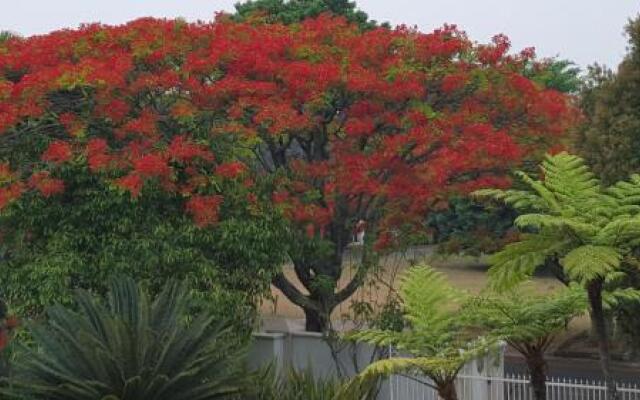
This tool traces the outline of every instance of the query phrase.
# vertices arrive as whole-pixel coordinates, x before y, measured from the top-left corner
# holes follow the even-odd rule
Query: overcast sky
[[[505,33],[510,37],[516,50],[533,45],[540,56],[558,56],[573,60],[582,67],[595,62],[613,67],[617,65],[625,52],[626,40],[623,34],[623,28],[628,18],[640,13],[640,1],[632,0],[359,0],[358,5],[374,19],[399,24],[416,25],[423,31],[431,30],[445,23],[455,23],[467,32],[473,40],[485,42],[496,33]],[[191,20],[210,20],[215,11],[225,10],[231,11],[236,0],[0,0],[4,3],[0,15],[0,30],[9,30],[25,35],[40,34],[67,27],[75,27],[84,22],[100,22],[116,25],[141,16],[169,17],[181,16]]]

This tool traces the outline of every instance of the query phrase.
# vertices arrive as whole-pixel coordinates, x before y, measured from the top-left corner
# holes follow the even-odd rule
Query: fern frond
[[[607,192],[619,201],[620,205],[627,206],[636,206],[640,205],[640,175],[635,174],[631,176],[629,181],[620,181],[608,188]]]
[[[544,184],[546,188],[564,201],[569,202],[581,201],[584,199],[592,199],[600,194],[600,183],[586,165],[582,158],[564,152],[552,156],[547,154],[541,166],[544,174]]]
[[[610,273],[614,272],[620,265],[622,255],[616,248],[607,246],[583,245],[572,250],[560,260],[562,265],[570,278],[582,283],[586,283],[596,279],[604,278]]]
[[[377,361],[371,364],[363,371],[346,384],[339,392],[335,400],[356,400],[364,399],[364,394],[369,392],[371,388],[377,384],[379,378],[399,374],[424,374],[429,376],[436,372],[447,374],[460,368],[460,360],[423,357],[413,358],[406,358],[396,357]]]
[[[567,239],[561,236],[542,234],[524,234],[521,241],[509,244],[502,250],[492,255],[489,260],[491,267],[489,271],[490,285],[495,290],[502,291],[516,286],[524,281],[529,279],[537,268],[545,263],[546,259],[555,254],[562,252],[571,242]]]
[[[451,286],[444,274],[426,266],[417,266],[412,268],[403,276],[400,291],[403,301],[407,318],[417,331],[428,330],[433,332],[446,331],[450,325],[452,308],[463,301],[465,294]]]
[[[505,293],[489,293],[475,299],[464,307],[464,313],[471,323],[477,327],[500,339],[513,343],[531,343],[553,335],[564,329],[569,320],[584,313],[587,308],[587,297],[584,289],[576,285],[572,285],[568,288],[563,288],[550,295],[532,293],[519,286]]]
[[[558,230],[565,229],[569,230],[582,239],[587,240],[598,233],[598,227],[592,224],[582,221],[578,218],[559,216],[544,214],[524,214],[518,217],[517,217],[514,223],[519,229],[526,230],[529,228],[533,228],[535,230],[547,229]]]
[[[611,310],[615,309],[624,303],[633,303],[640,304],[640,290],[633,288],[624,288],[620,289],[616,289],[611,291],[603,291],[603,305],[607,310]]]
[[[520,171],[516,173],[516,174],[522,182],[528,186],[545,202],[546,208],[553,212],[558,213],[562,210],[555,195],[548,189],[545,186],[541,181],[535,180],[530,177],[525,173]]]
[[[499,201],[514,208],[515,210],[527,212],[534,211],[543,211],[548,209],[546,202],[540,197],[527,191],[515,190],[485,189],[472,192],[472,195],[480,198],[487,197]]]
[[[633,247],[640,242],[640,216],[623,215],[623,214],[610,221],[598,231],[593,240],[594,244],[611,246],[620,245],[624,245],[629,247]]]

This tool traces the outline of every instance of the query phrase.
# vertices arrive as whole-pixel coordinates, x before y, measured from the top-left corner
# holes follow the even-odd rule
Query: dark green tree
[[[580,90],[582,83],[580,76],[581,70],[574,62],[564,59],[551,58],[538,63],[528,63],[525,67],[524,75],[528,77],[537,83],[549,88],[565,93],[576,93]]]
[[[369,29],[377,25],[376,21],[370,20],[367,14],[357,8],[355,2],[347,0],[251,0],[235,5],[236,10],[235,19],[244,20],[251,17],[264,17],[264,20],[270,23],[279,22],[286,24],[291,24],[326,13],[343,16],[350,22],[357,24],[364,29]]]
[[[157,290],[170,278],[189,279],[204,301],[208,298],[226,302],[225,312],[234,307],[242,316],[250,312],[258,297],[268,292],[270,281],[282,262],[285,246],[278,232],[279,221],[276,215],[252,215],[232,201],[223,207],[221,220],[215,229],[200,229],[184,212],[179,198],[150,187],[136,199],[109,186],[83,171],[84,167],[70,165],[66,169],[67,189],[63,199],[54,199],[37,196],[25,196],[20,201],[20,206],[7,209],[0,213],[0,225],[3,234],[2,243],[5,250],[0,261],[0,293],[19,315],[37,315],[46,306],[56,302],[67,304],[71,301],[73,289],[82,288],[104,293],[110,275],[127,274],[150,285],[152,290]]]
[[[509,237],[508,233],[513,231],[513,221],[517,215],[512,208],[502,205],[494,205],[483,203],[467,197],[456,196],[449,201],[447,208],[430,212],[427,217],[426,222],[427,227],[433,232],[432,240],[439,245],[439,251],[448,254],[460,254],[479,255],[483,253],[492,253],[498,250],[507,242]]]
[[[640,170],[640,17],[629,21],[626,30],[629,44],[627,53],[616,72],[602,65],[594,65],[589,68],[586,80],[580,92],[580,104],[585,120],[577,132],[575,147],[581,156],[585,158],[595,172],[606,183],[612,183]],[[623,302],[615,306],[612,313],[621,334],[619,339],[629,341],[628,348],[636,348],[640,340],[636,315],[640,310],[640,306],[632,302]],[[640,275],[636,265],[627,265],[627,284],[640,288]],[[627,264],[628,259],[623,262]]]
[[[640,171],[640,18],[630,21],[626,28],[629,41],[628,52],[615,73],[600,65],[590,67],[587,80],[581,91],[581,104],[585,119],[576,139],[576,147],[578,151],[592,167],[594,172],[602,178],[605,183],[612,183]]]
[[[12,38],[18,37],[19,36],[14,33],[13,32],[4,30],[5,31],[0,31],[0,43],[8,40]]]

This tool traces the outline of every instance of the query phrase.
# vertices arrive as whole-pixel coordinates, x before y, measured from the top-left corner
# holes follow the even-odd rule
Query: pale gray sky
[[[617,65],[625,51],[626,41],[622,32],[627,20],[640,12],[640,1],[635,0],[359,0],[358,5],[374,19],[398,24],[417,25],[424,31],[440,26],[444,23],[454,23],[465,29],[472,39],[483,42],[497,33],[505,33],[510,37],[515,49],[534,46],[540,56],[552,56],[556,55],[573,60],[583,67],[596,61],[612,67]],[[25,35],[39,34],[66,27],[75,27],[84,22],[122,23],[134,18],[145,16],[164,17],[184,17],[190,20],[210,20],[215,11],[224,10],[231,11],[236,0],[0,0],[0,4],[4,3],[0,15],[0,30],[10,30]]]

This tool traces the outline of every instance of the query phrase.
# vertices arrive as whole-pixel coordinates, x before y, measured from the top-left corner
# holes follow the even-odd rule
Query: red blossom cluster
[[[29,187],[38,191],[45,197],[50,197],[64,192],[64,183],[61,179],[53,178],[48,171],[40,171],[31,175],[29,182]]]
[[[61,193],[65,184],[55,176],[61,164],[86,162],[90,171],[137,197],[149,181],[187,198],[185,209],[201,227],[216,222],[222,197],[213,194],[212,181],[237,178],[251,172],[260,175],[281,167],[287,171],[272,199],[310,234],[320,234],[336,219],[336,204],[349,215],[367,219],[373,208],[386,210],[379,223],[388,226],[410,219],[447,193],[484,186],[508,185],[505,172],[533,151],[544,151],[573,122],[573,111],[566,96],[535,84],[520,73],[533,56],[532,50],[509,56],[509,39],[497,35],[490,45],[476,45],[453,25],[426,34],[404,27],[363,31],[339,18],[323,16],[292,25],[233,22],[223,16],[213,22],[192,24],[176,20],[140,19],[121,26],[92,25],[24,39],[16,38],[0,44],[0,135],[20,134],[25,121],[44,121],[58,126],[65,136],[54,130],[49,146],[35,163],[48,162],[47,171],[36,169],[32,176],[17,176],[17,166],[0,173],[0,208],[19,197],[23,191],[34,189],[48,197]],[[230,136],[237,143],[271,152],[272,165],[250,171],[247,164],[213,153],[215,141]],[[84,108],[59,111],[54,98],[80,92]],[[216,123],[202,128],[202,122],[215,117]]]
[[[202,227],[214,224],[218,221],[218,212],[223,200],[222,196],[216,195],[210,195],[208,196],[194,196],[189,199],[186,204],[186,209],[193,216],[195,224]]]
[[[72,152],[71,145],[64,141],[57,140],[50,143],[49,147],[46,150],[42,155],[41,158],[43,161],[55,163],[62,163],[66,162],[70,160],[72,156]]]

